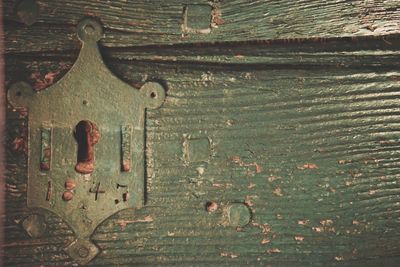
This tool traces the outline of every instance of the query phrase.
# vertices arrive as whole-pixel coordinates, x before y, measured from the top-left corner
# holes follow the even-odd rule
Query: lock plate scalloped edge
[[[154,109],[161,106],[165,98],[165,91],[159,83],[147,82],[140,90],[136,90],[113,75],[104,64],[96,42],[103,36],[101,24],[92,18],[85,18],[77,25],[77,34],[83,45],[77,60],[69,72],[59,81],[45,90],[35,92],[27,83],[21,82],[12,85],[8,91],[8,101],[14,108],[27,107],[29,116],[28,123],[29,134],[28,139],[28,184],[27,203],[29,208],[41,208],[52,212],[61,217],[74,231],[77,238],[64,249],[77,263],[83,265],[89,262],[99,253],[99,249],[90,239],[93,232],[100,223],[118,211],[129,208],[141,208],[144,204],[145,177],[144,146],[145,109]],[[76,171],[78,147],[74,135],[75,127],[81,121],[91,121],[97,126],[100,137],[97,143],[93,146],[94,158],[94,167],[91,173],[80,173]]]

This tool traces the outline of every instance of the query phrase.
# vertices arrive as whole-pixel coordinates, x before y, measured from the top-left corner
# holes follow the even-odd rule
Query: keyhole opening
[[[100,137],[100,133],[95,123],[87,120],[82,120],[77,124],[75,128],[74,135],[78,145],[77,158],[77,163],[75,167],[76,171],[83,174],[89,174],[93,172],[95,167],[94,160],[94,145],[99,141]]]

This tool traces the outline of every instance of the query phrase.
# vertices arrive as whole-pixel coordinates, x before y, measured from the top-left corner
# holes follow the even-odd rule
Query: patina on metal
[[[101,24],[94,19],[86,18],[80,22],[77,28],[78,37],[82,42],[82,47],[77,61],[68,73],[57,83],[44,90],[36,92],[26,83],[19,82],[11,86],[8,92],[8,100],[13,107],[27,107],[29,112],[28,188],[27,197],[28,207],[45,209],[56,214],[66,221],[76,234],[76,239],[67,246],[65,250],[78,264],[86,264],[99,253],[98,247],[90,241],[91,235],[99,224],[114,213],[127,208],[141,208],[144,204],[144,134],[145,108],[159,108],[165,99],[165,92],[162,86],[154,82],[148,82],[140,90],[136,90],[113,75],[104,64],[96,42],[103,36]]]

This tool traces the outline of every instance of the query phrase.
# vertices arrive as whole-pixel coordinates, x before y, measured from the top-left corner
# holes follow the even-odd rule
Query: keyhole
[[[78,144],[77,161],[75,168],[76,171],[83,174],[88,174],[93,172],[94,168],[94,145],[99,141],[100,137],[100,133],[97,127],[93,122],[85,120],[81,120],[75,127],[74,136]]]

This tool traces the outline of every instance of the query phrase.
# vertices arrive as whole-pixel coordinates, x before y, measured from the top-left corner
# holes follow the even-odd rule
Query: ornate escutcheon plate
[[[19,82],[11,86],[8,92],[9,103],[15,108],[24,107],[28,109],[29,119],[28,189],[27,196],[28,207],[44,209],[53,212],[67,222],[76,235],[76,239],[64,249],[78,264],[86,264],[99,253],[98,247],[90,241],[91,234],[101,222],[118,211],[128,208],[140,208],[144,205],[145,164],[144,160],[145,118],[145,108],[153,109],[161,106],[165,98],[165,92],[162,86],[153,82],[146,83],[140,90],[136,90],[113,75],[104,64],[98,49],[97,42],[103,35],[101,25],[94,19],[86,18],[77,26],[77,34],[83,45],[78,58],[71,70],[57,83],[44,90],[36,92],[26,83]]]

